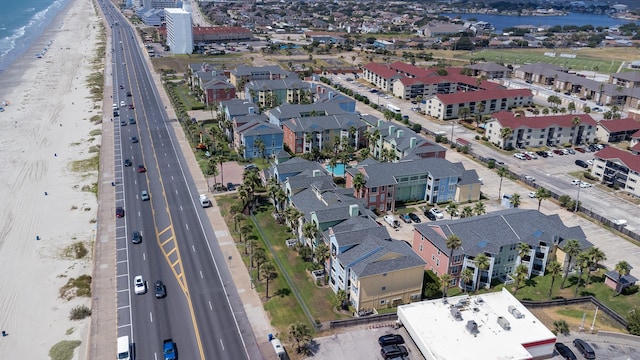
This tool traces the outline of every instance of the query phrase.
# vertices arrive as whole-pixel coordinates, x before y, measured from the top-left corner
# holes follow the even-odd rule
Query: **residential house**
[[[638,279],[633,276],[629,274],[625,274],[621,276],[621,274],[614,270],[612,270],[605,273],[605,285],[606,285],[618,292],[622,292],[627,288],[634,286]]]
[[[529,276],[544,275],[548,262],[554,258],[565,267],[568,259],[562,250],[569,238],[579,241],[581,251],[593,247],[579,226],[569,227],[564,225],[558,214],[546,215],[535,210],[513,208],[477,216],[452,220],[443,220],[415,225],[412,247],[427,263],[425,269],[430,270],[439,275],[449,273],[453,278],[450,285],[469,290],[478,287],[488,287],[494,279],[503,282],[512,279],[517,266],[523,264],[527,266]],[[462,246],[454,251],[451,258],[451,249],[447,248],[446,241],[451,234],[461,238]],[[460,279],[460,274],[466,267],[474,271],[473,281],[465,285]],[[474,259],[480,254],[486,255],[489,261],[487,269],[479,269]],[[520,243],[529,245],[529,252],[521,258],[518,249]]]
[[[640,130],[640,123],[630,118],[626,118],[624,119],[619,119],[603,120],[598,122],[596,130],[596,138],[600,141],[608,143],[615,143],[623,141],[630,141],[633,135]]]
[[[236,96],[236,90],[234,86],[229,83],[229,79],[224,74],[224,72],[217,70],[212,64],[206,63],[197,63],[195,64],[189,64],[187,72],[189,76],[188,81],[190,87],[203,103],[207,106],[235,98]]]
[[[238,126],[232,124],[240,117],[250,116],[244,122],[254,119],[253,116],[259,114],[259,109],[256,104],[244,99],[230,99],[232,100],[220,101],[218,105],[218,114],[222,113],[224,118],[223,122],[221,122],[220,127],[225,131],[225,135],[229,141],[233,142],[234,136],[234,129]],[[226,122],[229,124],[222,124]]]
[[[356,197],[364,199],[367,208],[381,212],[390,211],[395,211],[397,202],[423,201],[429,204],[434,204],[452,201],[461,202],[478,201],[480,197],[481,182],[475,170],[465,170],[463,163],[451,163],[443,158],[406,159],[395,163],[381,163],[368,159],[351,168],[345,169],[346,187],[353,188],[354,178],[358,173],[363,175],[365,182],[364,187],[358,191],[352,190]]]
[[[263,158],[271,157],[283,150],[283,130],[278,126],[267,122],[265,117],[264,121],[258,120],[253,120],[237,127],[234,131],[235,137],[235,148],[238,149],[239,153],[244,159]]]
[[[238,89],[244,89],[245,84],[253,80],[274,80],[283,79],[291,76],[298,77],[289,72],[275,65],[271,66],[256,67],[250,66],[239,66],[230,72],[230,82]]]
[[[253,102],[257,104],[262,108],[272,108],[285,103],[295,104],[312,102],[311,84],[303,81],[297,78],[287,78],[276,80],[252,80],[244,86],[245,99],[249,99]]]
[[[402,125],[392,122],[377,119],[377,126],[369,128],[370,137],[369,146],[370,152],[375,159],[381,159],[383,149],[392,150],[394,155],[389,161],[396,161],[412,155],[413,157],[426,158],[436,157],[445,158],[446,148],[439,145],[426,139],[412,130]]]
[[[440,120],[448,120],[458,118],[460,109],[465,108],[469,109],[472,114],[490,114],[502,110],[507,110],[516,107],[531,106],[533,96],[530,90],[526,89],[496,89],[492,90],[467,92],[458,92],[451,94],[437,94],[424,100],[424,110],[426,114]],[[480,104],[482,104],[482,112],[480,112]]]
[[[351,115],[355,114],[355,111],[346,111],[339,101],[334,102],[330,101],[330,102],[307,104],[284,104],[266,111],[267,114],[271,123],[281,126],[283,122],[293,119],[298,118],[322,116],[345,115]]]
[[[569,144],[577,145],[594,142],[596,138],[596,122],[587,114],[573,114],[542,116],[526,116],[518,117],[509,111],[500,111],[492,115],[485,125],[485,135],[490,142],[503,149],[549,146],[551,147]]]
[[[291,158],[284,158],[282,162],[278,161],[275,162],[268,171],[267,177],[276,179],[278,183],[284,184],[287,179],[297,177],[301,174],[307,174],[303,176],[306,177],[313,178],[319,176],[330,176],[330,173],[319,162],[311,161],[298,157]],[[293,193],[290,191],[286,193],[289,197]]]
[[[347,114],[345,115],[309,116],[290,119],[283,122],[282,126],[284,133],[284,141],[289,150],[295,154],[301,154],[309,152],[314,148],[322,150],[340,148],[347,143],[356,149],[362,148],[367,143],[363,135],[366,130],[366,123],[360,119],[359,114]]]
[[[591,169],[591,174],[603,183],[620,189],[636,196],[640,196],[640,155],[635,154],[609,146],[594,154],[594,162]]]

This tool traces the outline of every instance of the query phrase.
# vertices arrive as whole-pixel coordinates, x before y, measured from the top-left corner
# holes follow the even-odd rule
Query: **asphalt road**
[[[185,159],[177,149],[175,135],[169,128],[169,121],[144,59],[146,55],[139,45],[134,31],[111,3],[100,2],[112,27],[113,41],[113,54],[112,72],[114,92],[112,96],[120,115],[112,120],[115,131],[116,206],[125,207],[125,218],[115,220],[117,249],[117,296],[118,336],[129,335],[138,359],[162,359],[162,340],[171,338],[176,342],[179,357],[183,359],[249,359],[249,354],[243,337],[253,337],[251,330],[239,325],[237,317],[246,317],[225,269],[218,269],[216,264],[224,261],[210,224],[201,220],[205,214],[196,199],[194,180],[183,167]],[[146,281],[148,290],[146,294],[136,295],[133,291],[133,278],[141,274]],[[153,282],[163,280],[168,295],[160,300],[154,296]],[[143,237],[142,244],[133,244],[130,239],[132,231],[140,231]],[[148,191],[151,199],[143,202],[139,196],[142,190]],[[125,159],[130,159],[133,166],[126,168],[123,164]],[[138,165],[146,166],[146,172],[137,172]],[[137,137],[140,141],[132,143],[131,136]],[[135,118],[136,124],[129,124],[129,118]]]

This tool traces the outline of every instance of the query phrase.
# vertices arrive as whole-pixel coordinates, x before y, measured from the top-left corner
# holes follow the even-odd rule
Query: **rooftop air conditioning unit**
[[[500,315],[497,319],[497,323],[505,330],[509,331],[510,329],[510,325],[509,321],[505,318],[501,316]]]
[[[514,306],[509,304],[508,311],[510,313],[517,319],[523,318],[525,316]]]
[[[474,336],[478,334],[479,332],[477,323],[473,320],[471,320],[467,322],[466,327],[470,334],[474,335]]]

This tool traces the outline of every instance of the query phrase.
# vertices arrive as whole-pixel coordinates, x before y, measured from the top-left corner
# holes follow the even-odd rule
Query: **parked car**
[[[583,340],[578,338],[574,339],[573,343],[579,353],[581,353],[585,359],[596,359],[595,353],[592,347],[587,343]]]
[[[592,184],[585,182],[581,182],[579,186],[581,187],[579,188],[588,188],[592,187]]]
[[[116,207],[115,212],[116,219],[117,218],[122,218],[126,215],[125,214],[123,207]]]
[[[397,345],[404,344],[405,342],[402,336],[398,334],[387,334],[380,337],[379,336],[378,342],[381,347],[383,347],[391,345]]]
[[[226,186],[226,187],[228,191],[232,191],[235,190],[235,185],[233,183],[229,182],[228,182]]]
[[[536,198],[536,192],[532,191],[531,191],[529,192],[528,193],[528,197],[531,198]]]
[[[421,219],[415,214],[413,213],[409,213],[408,215],[413,222],[416,223],[421,223]]]
[[[437,218],[434,214],[429,211],[425,211],[424,214],[428,219],[432,221],[436,221],[437,219]]]
[[[137,294],[144,294],[147,292],[146,283],[141,275],[139,275],[134,277],[134,293]]]
[[[575,179],[571,181],[572,185],[580,185],[581,181],[577,179]]]
[[[590,160],[588,160],[585,162],[589,165],[593,165],[593,161],[594,162],[591,158]]]
[[[381,348],[381,354],[384,359],[388,359],[395,358],[408,355],[408,352],[405,346],[401,345],[389,345]]]
[[[528,175],[524,175],[524,178],[526,181],[533,182],[535,181],[535,178],[532,176]]]
[[[583,168],[588,168],[589,166],[585,161],[581,160],[577,159],[579,160],[575,160],[575,165],[577,165]]]
[[[575,150],[576,151],[583,153],[585,153],[585,149],[581,147],[576,147]]]
[[[519,153],[517,153],[513,155],[516,158],[522,160],[526,160],[526,158],[525,154]]]
[[[436,218],[437,219],[443,219],[444,217],[443,213],[438,209],[434,207],[430,211]]]
[[[132,234],[132,242],[133,244],[137,244],[141,243],[142,239],[141,233],[138,231],[133,231]]]
[[[577,360],[576,356],[575,355],[571,350],[571,349],[562,343],[558,342],[556,342],[555,347],[555,349],[560,356],[567,360]]]
[[[573,149],[565,149],[569,152],[568,153],[572,155],[575,154],[575,150]]]
[[[166,297],[166,288],[162,281],[161,280],[157,280],[154,284],[154,289],[155,297],[159,299],[162,298]]]
[[[410,214],[402,214],[400,217],[402,221],[408,224],[412,223],[412,221],[409,215]]]

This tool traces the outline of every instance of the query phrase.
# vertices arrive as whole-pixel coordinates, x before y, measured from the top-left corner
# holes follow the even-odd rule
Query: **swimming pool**
[[[335,169],[333,169],[333,173],[332,170],[332,166],[328,164],[325,165],[325,168],[331,173],[332,172],[335,177],[336,176],[341,176],[341,177],[345,175],[345,164],[342,164],[340,163],[336,165]]]

